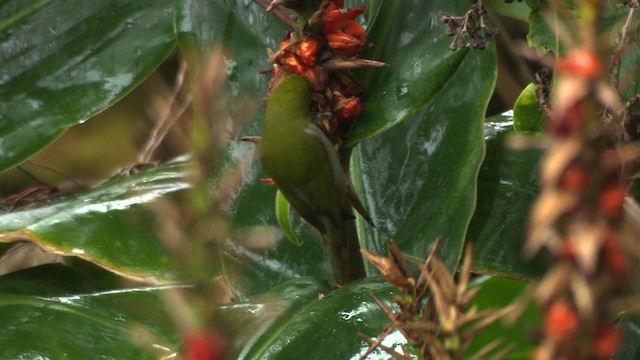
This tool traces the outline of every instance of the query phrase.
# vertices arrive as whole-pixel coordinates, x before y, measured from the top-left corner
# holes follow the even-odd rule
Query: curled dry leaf
[[[502,343],[500,339],[485,346],[475,354],[467,354],[467,349],[473,340],[480,332],[513,309],[511,306],[500,309],[489,309],[478,311],[476,307],[471,305],[473,298],[481,288],[469,288],[471,261],[471,246],[467,247],[457,283],[449,270],[436,254],[438,239],[425,262],[417,261],[419,272],[417,279],[411,273],[403,255],[393,241],[389,241],[389,256],[385,257],[363,250],[364,255],[381,273],[384,278],[399,289],[405,295],[393,297],[399,307],[400,311],[393,311],[378,298],[373,297],[391,321],[376,340],[361,334],[371,345],[367,352],[360,359],[364,359],[377,347],[397,359],[410,359],[405,350],[401,353],[382,344],[383,340],[392,332],[397,330],[404,336],[409,344],[416,348],[420,359],[486,359],[493,352],[491,359],[502,359],[512,350],[513,346],[508,346],[495,353]],[[429,294],[427,301],[422,300]]]

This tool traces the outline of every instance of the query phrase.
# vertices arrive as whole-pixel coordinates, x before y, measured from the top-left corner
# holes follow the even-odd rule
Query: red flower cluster
[[[292,73],[297,73],[305,76],[316,86],[320,86],[322,81],[314,69],[317,54],[320,47],[320,42],[316,37],[309,35],[304,35],[302,39],[298,41],[291,40],[291,33],[286,40],[281,41],[276,64],[274,64],[274,71],[276,75],[280,74],[283,68]]]
[[[362,14],[367,7],[364,6],[348,9],[344,12],[340,10],[344,5],[344,0],[335,0],[328,5],[323,15],[323,22],[322,33],[326,38],[329,46],[333,52],[348,57],[352,57],[360,53],[364,48],[366,44],[366,33],[362,26],[355,20],[358,16]]]
[[[285,73],[295,73],[303,75],[314,85],[315,93],[311,110],[317,114],[331,113],[331,116],[319,116],[322,125],[337,143],[349,129],[353,123],[363,112],[363,90],[348,69],[352,67],[367,66],[361,59],[349,59],[360,53],[366,47],[366,31],[355,19],[365,11],[365,6],[343,10],[345,0],[324,0],[319,9],[311,18],[315,21],[304,28],[303,35],[291,31],[280,44],[278,52],[271,55],[275,76]]]

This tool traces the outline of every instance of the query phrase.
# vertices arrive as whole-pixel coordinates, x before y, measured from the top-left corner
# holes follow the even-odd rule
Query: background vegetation
[[[371,294],[394,309],[392,296],[399,292],[368,265],[369,277],[339,289],[331,288],[328,261],[315,234],[295,217],[293,229],[304,244],[293,246],[280,229],[274,213],[275,189],[259,180],[265,176],[256,157],[256,145],[239,139],[260,134],[268,64],[266,48],[277,49],[287,25],[250,0],[10,1],[0,3],[0,172],[2,202],[0,214],[0,312],[0,358],[172,358],[209,359],[221,355],[237,359],[358,358],[371,345],[356,333],[375,336],[390,322]],[[472,269],[477,275],[471,286],[483,285],[474,302],[482,309],[507,306],[544,273],[546,254],[527,262],[521,256],[529,210],[538,193],[538,165],[543,154],[539,148],[514,149],[504,145],[514,128],[512,113],[505,113],[544,62],[530,60],[549,49],[560,52],[560,40],[541,13],[546,1],[507,4],[501,1],[486,1],[491,25],[501,33],[481,51],[464,48],[452,52],[441,15],[465,15],[472,1],[353,0],[346,7],[368,5],[363,20],[372,46],[361,57],[383,61],[390,66],[356,72],[367,89],[367,107],[351,133],[351,177],[377,227],[371,228],[358,218],[362,247],[383,255],[391,238],[406,256],[425,260],[435,240],[440,237],[438,254],[450,272],[457,269],[466,243],[474,244]],[[520,359],[532,353],[542,325],[540,310],[531,304],[514,323],[491,325],[472,343],[471,352],[500,337],[518,346],[506,358]],[[636,319],[626,314],[617,319],[628,329],[617,359],[634,359],[640,341]],[[540,130],[541,114],[537,103],[521,95],[516,105],[534,114],[516,118],[519,130]],[[608,15],[611,35],[625,22],[630,7],[612,6]],[[392,347],[404,341],[396,331],[384,341]],[[377,349],[370,358],[389,357]],[[624,69],[633,74],[633,57]],[[638,53],[635,41],[628,53]]]

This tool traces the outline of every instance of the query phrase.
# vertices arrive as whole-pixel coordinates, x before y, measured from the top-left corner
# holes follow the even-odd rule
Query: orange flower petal
[[[342,32],[327,34],[326,36],[329,46],[334,52],[347,57],[351,57],[356,55],[364,49],[365,43],[364,41]]]
[[[308,66],[312,66],[315,64],[316,56],[318,50],[320,45],[318,40],[310,36],[304,36],[300,43],[300,47],[297,52],[300,57],[300,59],[304,64]]]

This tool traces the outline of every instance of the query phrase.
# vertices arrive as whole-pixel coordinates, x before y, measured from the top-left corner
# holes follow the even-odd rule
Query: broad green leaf
[[[514,104],[513,115],[513,128],[518,133],[523,133],[536,134],[544,131],[544,115],[541,107],[536,95],[536,85],[532,83],[527,86],[521,93]]]
[[[390,65],[385,68],[368,70],[361,79],[367,88],[367,101],[363,115],[356,124],[350,136],[350,144],[355,144],[391,128],[400,122],[419,113],[439,96],[441,88],[447,85],[450,76],[462,67],[469,54],[467,50],[453,52],[448,48],[453,39],[446,35],[446,26],[440,22],[440,17],[444,14],[461,16],[465,14],[471,2],[439,0],[433,1],[409,0],[405,1],[383,1],[380,6],[379,13],[369,30],[368,41],[375,43],[375,48],[364,52],[362,57],[382,61]],[[494,65],[488,65],[491,69],[481,69],[478,71],[493,71]]]
[[[69,127],[82,122],[111,105],[133,89],[165,59],[176,43],[173,31],[172,0],[153,0],[131,1],[124,0],[102,1],[98,0],[38,1],[8,0],[0,2],[0,154],[0,171],[16,166],[52,142]]]
[[[266,90],[266,85],[270,77],[259,72],[273,68],[267,60],[267,48],[278,49],[280,40],[286,35],[287,27],[274,15],[266,12],[262,7],[251,1],[229,0],[178,0],[176,7],[176,25],[178,41],[185,52],[190,63],[199,61],[211,53],[216,46],[223,46],[226,63],[226,73],[225,94],[232,104],[240,105],[240,100],[250,100],[256,103],[262,103]]]
[[[542,268],[539,263],[525,261],[522,256],[522,250],[526,237],[526,225],[528,221],[529,211],[538,194],[538,167],[543,154],[539,149],[515,150],[508,148],[505,142],[508,137],[513,135],[513,117],[505,115],[487,119],[485,126],[486,154],[478,178],[478,203],[467,234],[467,240],[474,243],[474,256],[473,267],[478,271],[507,277],[532,278],[541,273]]]
[[[243,281],[235,284],[239,293],[245,296],[262,293],[285,281],[305,276],[313,276],[317,278],[331,279],[329,264],[323,247],[320,240],[307,224],[302,225],[298,216],[294,216],[291,229],[302,242],[301,246],[292,245],[280,231],[270,246],[260,247],[246,246],[241,239],[227,241],[223,246],[224,260],[228,266],[233,268],[236,274],[241,274]],[[279,228],[274,209],[274,200],[276,196],[276,190],[274,186],[262,183],[260,179],[268,176],[257,166],[248,172],[242,190],[238,195],[231,210],[231,223],[234,229],[240,233],[248,229],[266,225]],[[230,161],[236,161],[241,157],[235,150],[229,155]],[[239,146],[251,146],[243,143]],[[228,273],[232,278],[236,276]]]
[[[11,212],[0,215],[0,242],[10,242],[22,240],[33,241],[45,249],[65,255],[76,256],[95,263],[109,270],[134,279],[153,282],[178,281],[178,268],[173,255],[165,249],[154,232],[160,219],[144,205],[164,195],[189,187],[184,177],[186,158],[178,158],[159,167],[134,175],[113,180],[81,194],[60,198],[35,209]]]
[[[345,359],[358,358],[370,345],[356,334],[360,332],[375,338],[390,321],[374,301],[370,294],[374,294],[384,300],[389,298],[392,293],[392,287],[377,277],[350,284],[338,290],[330,291],[327,286],[307,278],[303,278],[288,282],[250,302],[230,305],[221,307],[218,312],[218,317],[233,339],[229,356],[235,359]]]
[[[637,33],[640,23],[637,18],[633,18],[627,31],[627,36],[624,47],[624,52],[622,55],[618,77],[619,82],[618,87],[619,92],[625,101],[629,101],[634,96],[640,92],[640,82],[636,80],[640,77],[640,43],[637,37],[630,34]],[[620,8],[614,8],[607,24],[611,24],[609,28],[612,34],[618,34],[628,18],[629,6],[624,6]],[[618,39],[618,37],[611,36],[610,39]],[[632,111],[637,109],[634,106]]]
[[[47,265],[0,277],[0,311],[3,315],[0,319],[0,338],[2,342],[0,358],[7,359],[39,358],[62,359],[108,358],[113,359],[156,359],[170,356],[176,352],[179,342],[179,337],[159,294],[162,288],[132,289],[104,292],[71,292],[79,287],[68,282],[83,278],[69,269]],[[32,294],[18,288],[28,283]]]
[[[92,292],[95,290],[95,285],[90,278],[78,270],[71,267],[60,264],[49,264],[30,268],[8,274],[0,277],[0,294],[5,294],[43,296],[56,296],[69,295]]]
[[[557,12],[553,10],[546,0],[542,0],[533,6],[529,16],[529,31],[527,35],[528,45],[536,50],[540,56],[550,51],[556,54],[560,54],[562,48],[567,44],[561,44],[557,31],[562,28],[564,33],[567,32],[562,21]]]
[[[626,315],[620,319],[620,323],[626,328],[626,332],[624,342],[621,346],[617,354],[612,358],[616,360],[627,360],[638,359],[640,356],[640,320],[637,316],[637,314],[629,314],[631,315]]]
[[[446,77],[447,81],[439,87],[431,100],[422,106],[419,112],[387,132],[360,144],[355,150],[352,159],[352,178],[365,206],[377,227],[372,229],[361,222],[360,228],[365,246],[377,253],[386,253],[386,244],[389,239],[394,239],[402,251],[421,258],[425,257],[431,244],[437,237],[441,237],[440,254],[450,268],[455,267],[461,252],[467,227],[476,204],[476,184],[478,172],[484,153],[483,130],[484,112],[496,79],[495,49],[491,46],[482,51],[459,52],[464,59],[453,71],[429,76]]]

